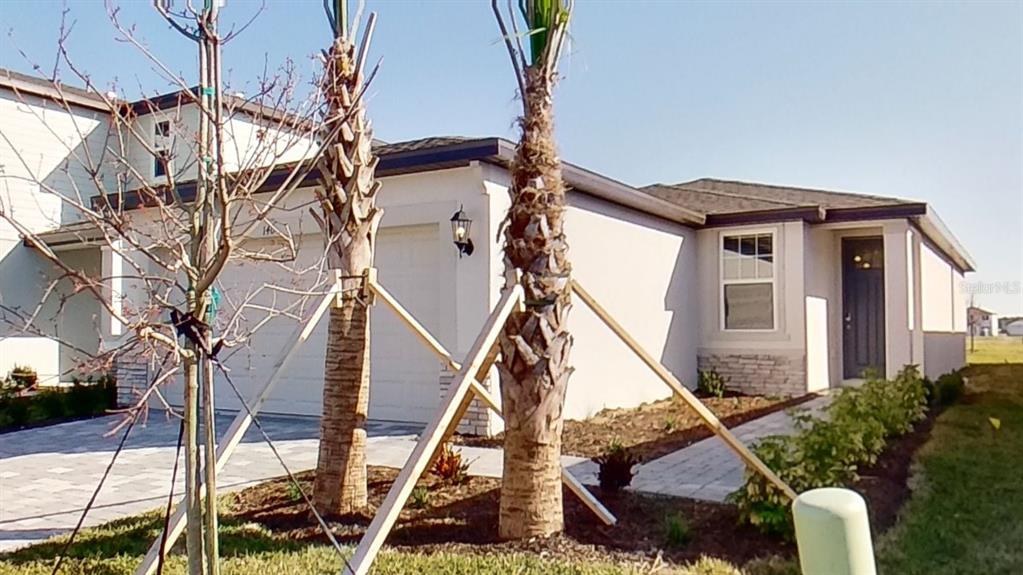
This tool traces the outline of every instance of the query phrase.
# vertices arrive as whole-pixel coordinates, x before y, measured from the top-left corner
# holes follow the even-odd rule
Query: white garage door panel
[[[439,405],[439,376],[441,364],[391,311],[382,305],[376,305],[372,312],[370,417],[378,419],[402,420],[426,422]],[[431,332],[436,333],[439,323],[440,275],[438,271],[438,226],[432,225],[399,227],[382,230],[378,236],[376,263],[379,273],[379,281]]]
[[[371,311],[371,372],[370,417],[376,419],[425,422],[439,405],[439,373],[442,365],[386,307],[378,305]],[[376,260],[380,282],[430,330],[436,332],[439,321],[440,276],[437,270],[439,239],[437,225],[384,228],[379,231]],[[328,318],[325,314],[310,337],[301,348],[263,409],[267,412],[319,416],[321,411],[323,367]],[[276,361],[293,343],[297,324],[293,318],[274,318],[261,327],[249,346],[226,351],[224,361],[230,370],[230,377],[246,397],[252,398],[269,376]],[[266,281],[299,289],[312,282],[313,278],[289,278],[287,273],[267,263],[241,262],[225,270],[219,283],[225,294],[224,313],[231,313],[244,296]],[[217,408],[240,409],[240,404],[226,381],[217,377]],[[281,294],[266,293],[257,301],[279,307],[284,303]],[[266,317],[265,312],[246,311],[246,322],[252,326]],[[177,385],[169,393],[172,403],[181,405],[181,386]],[[311,258],[319,247],[319,240],[311,240],[310,249],[301,250]],[[304,315],[308,317],[318,303],[310,298]]]

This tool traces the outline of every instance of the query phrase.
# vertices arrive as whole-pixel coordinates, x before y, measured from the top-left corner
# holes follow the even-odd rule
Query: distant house
[[[698,369],[719,371],[739,391],[787,396],[840,386],[871,368],[891,376],[908,364],[917,364],[931,377],[964,365],[967,324],[963,277],[975,264],[928,203],[870,195],[712,179],[637,188],[567,162],[563,176],[569,188],[565,218],[573,275],[609,309],[644,347],[687,384],[696,385]],[[384,209],[375,258],[382,282],[459,358],[470,346],[502,290],[503,254],[498,232],[509,207],[509,167],[516,145],[499,138],[435,137],[378,144],[379,205]],[[56,381],[76,369],[75,349],[94,352],[119,341],[122,329],[108,309],[126,313],[145,302],[123,275],[121,254],[90,240],[88,226],[32,181],[46,179],[63,190],[99,191],[67,158],[68,145],[100,148],[115,125],[97,95],[65,86],[63,93],[74,97],[70,122],[48,83],[0,70],[0,192],[0,201],[66,263],[112,283],[104,306],[60,283],[41,314],[55,338],[34,337],[0,324],[0,368],[17,357]],[[579,418],[605,407],[629,407],[666,396],[667,389],[582,305],[573,308],[570,324],[575,342],[565,416]],[[384,309],[373,311],[372,372],[369,413],[371,418],[424,422],[436,411],[451,375]],[[6,309],[32,310],[56,270],[10,226],[0,220],[0,298]],[[325,323],[321,323],[264,409],[285,414],[316,415],[321,412]],[[247,346],[225,360],[244,394],[259,388],[294,329],[288,319],[272,318]],[[178,97],[171,95],[135,104],[134,127],[157,147],[182,145],[168,155],[185,166],[195,166],[183,136],[166,143],[166,115],[180,113],[186,130],[198,112],[192,106],[174,110]],[[242,293],[267,282],[304,287],[275,265],[248,262],[227,267],[217,283],[223,293]],[[299,259],[323,250],[319,229],[302,220],[305,209],[288,209],[273,216],[298,231]],[[452,212],[463,211],[471,218],[475,253],[461,258],[447,233]],[[157,181],[166,166],[141,150],[134,150],[136,177]],[[265,119],[243,110],[230,118],[232,134],[257,133]],[[119,386],[144,385],[147,366],[118,365]],[[292,196],[297,207],[313,203],[316,178],[311,175]],[[241,406],[228,387],[218,385],[217,407],[232,409]],[[183,202],[195,187],[187,171],[177,181]],[[139,223],[155,217],[150,208],[126,205]],[[496,424],[485,410],[475,432],[492,433]],[[46,116],[66,120],[47,127],[38,120]],[[56,334],[76,348],[57,347]],[[262,321],[257,313],[247,312],[245,321]],[[171,389],[166,397],[179,402],[180,394]],[[142,273],[162,274],[156,266]]]
[[[1010,336],[1023,336],[1023,318],[1021,318],[1004,324],[1003,329],[1003,334]]]
[[[999,329],[998,316],[991,312],[982,308],[974,306],[970,306],[967,310],[967,324],[968,334],[974,336],[993,336],[998,335]]]

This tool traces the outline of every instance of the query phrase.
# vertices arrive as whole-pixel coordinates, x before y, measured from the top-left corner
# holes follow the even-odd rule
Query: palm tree
[[[325,358],[323,400],[318,459],[313,494],[313,504],[321,514],[334,515],[349,513],[364,507],[367,503],[366,432],[369,398],[370,341],[369,307],[361,292],[364,272],[372,266],[377,229],[383,211],[374,204],[379,185],[374,174],[377,161],[372,149],[372,134],[362,95],[368,80],[363,74],[364,59],[371,39],[374,19],[372,14],[360,44],[348,30],[357,26],[357,22],[348,23],[347,0],[333,0],[333,8],[326,11],[334,32],[334,40],[328,52],[320,88],[326,110],[319,136],[323,152],[318,164],[321,188],[318,192],[321,215],[317,218],[325,234],[328,262],[341,276],[342,290],[340,306],[331,307]]]
[[[519,281],[524,289],[524,308],[510,316],[499,338],[501,354],[498,367],[506,430],[499,531],[501,538],[516,539],[549,535],[563,530],[563,519],[560,454],[563,424],[562,413],[568,379],[573,369],[568,365],[572,339],[565,324],[571,305],[570,267],[564,230],[565,190],[553,135],[553,91],[561,48],[566,36],[573,0],[521,0],[519,6],[527,28],[530,50],[528,58],[520,39],[515,14],[508,14],[513,30],[510,34],[496,0],[491,4],[510,54],[523,102],[520,139],[511,169],[511,206],[504,223],[504,248],[506,269],[520,271]]]

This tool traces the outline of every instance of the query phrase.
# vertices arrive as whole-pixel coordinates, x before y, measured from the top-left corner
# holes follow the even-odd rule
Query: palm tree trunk
[[[321,513],[344,514],[359,510],[367,505],[366,434],[365,424],[368,415],[369,393],[369,308],[356,297],[345,297],[341,306],[330,310],[324,377],[323,410],[318,464],[314,487],[314,504]]]
[[[335,515],[350,513],[367,506],[366,467],[366,422],[368,415],[370,359],[370,332],[369,309],[363,295],[363,275],[372,264],[377,228],[383,213],[374,203],[380,186],[374,175],[377,160],[372,151],[372,134],[360,94],[363,79],[355,64],[355,45],[343,36],[336,39],[329,53],[321,88],[328,107],[321,139],[324,153],[318,165],[321,189],[317,191],[322,215],[320,222],[326,237],[326,249],[330,267],[341,273],[342,293],[340,306],[331,309],[324,372],[323,409],[320,430],[320,445],[312,503],[322,515]]]
[[[570,268],[563,226],[565,191],[553,137],[552,77],[543,77],[537,68],[526,69],[525,114],[521,121],[522,135],[512,168],[511,205],[505,228],[506,267],[520,270],[526,308],[511,315],[500,337],[501,359],[498,364],[506,429],[499,532],[503,539],[518,539],[555,534],[563,529],[561,470],[562,410],[571,368],[568,363],[572,340],[565,323],[570,309]]]

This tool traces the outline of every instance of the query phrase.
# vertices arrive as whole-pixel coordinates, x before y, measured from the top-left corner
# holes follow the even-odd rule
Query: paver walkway
[[[742,486],[744,477],[744,465],[737,455],[721,440],[714,436],[649,462],[638,467],[630,488],[639,491],[712,501],[724,501],[725,497]],[[738,439],[748,446],[758,439],[769,435],[788,434],[793,431],[793,421],[786,411],[778,411],[730,429]],[[588,461],[574,466],[570,469],[585,482],[595,484],[596,465]],[[830,402],[829,396],[821,396],[799,406],[817,412]],[[583,475],[584,471],[593,475],[594,479]]]
[[[15,549],[73,529],[112,456],[120,437],[105,435],[119,419],[111,416],[0,435],[0,552]],[[166,505],[177,440],[178,424],[158,414],[134,429],[84,524],[90,526]],[[742,484],[742,463],[718,438],[711,438],[638,467],[631,489],[718,501]],[[319,426],[314,419],[264,417],[260,419],[288,466],[295,472],[315,468]],[[251,428],[220,477],[220,488],[234,491],[285,473],[257,431]],[[370,421],[367,455],[370,465],[402,467],[411,452],[421,425]],[[739,438],[748,443],[764,435],[787,432],[792,422],[782,411],[734,428]],[[502,469],[502,450],[461,447],[473,475],[500,477]],[[582,482],[597,485],[596,465],[585,458],[565,456],[562,460]],[[175,498],[183,490],[183,462],[179,462]],[[217,425],[221,433],[229,426],[230,416],[220,416]],[[826,397],[805,404],[814,408],[825,404]]]

